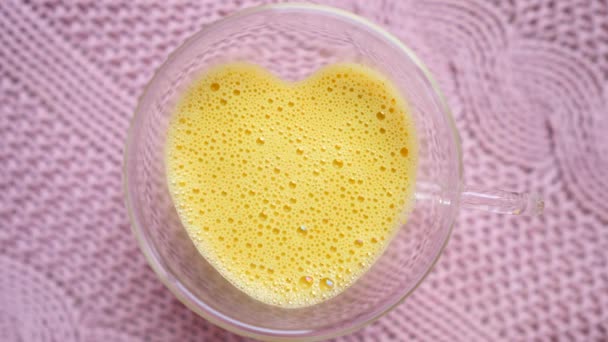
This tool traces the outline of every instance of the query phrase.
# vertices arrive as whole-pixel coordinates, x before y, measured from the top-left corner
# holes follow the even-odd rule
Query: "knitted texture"
[[[360,14],[388,29],[420,55],[436,76],[452,108],[463,144],[466,183],[489,187],[541,192],[546,198],[546,213],[539,218],[511,217],[464,211],[460,213],[449,245],[426,281],[402,304],[370,326],[338,340],[487,341],[556,340],[608,341],[608,69],[608,3],[604,1],[519,0],[341,1],[324,2]],[[152,73],[182,41],[206,25],[241,8],[257,5],[259,0],[146,2],[126,1],[7,1],[0,2],[0,341],[171,341],[244,340],[205,321],[178,302],[149,269],[131,234],[123,199],[121,175],[122,151],[130,116]]]

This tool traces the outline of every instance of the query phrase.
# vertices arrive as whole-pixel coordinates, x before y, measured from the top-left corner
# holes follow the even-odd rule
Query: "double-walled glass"
[[[461,185],[462,168],[459,138],[445,102],[426,69],[410,50],[394,37],[366,20],[346,12],[319,6],[286,4],[249,9],[226,18],[200,31],[174,52],[150,82],[141,98],[131,125],[126,146],[124,171],[126,198],[134,232],[148,261],[164,284],[188,307],[210,321],[236,333],[264,339],[323,339],[351,332],[381,316],[411,293],[433,266],[446,243],[460,202],[465,205],[498,212],[517,213],[535,212],[542,208],[542,202],[529,195],[466,188]],[[166,179],[164,147],[168,123],[179,97],[195,78],[211,66],[232,61],[245,61],[261,65],[285,80],[299,80],[307,77],[326,64],[337,62],[354,62],[366,64],[383,73],[393,81],[408,104],[416,126],[419,143],[419,161],[416,197],[411,207],[407,224],[400,227],[393,240],[371,269],[339,296],[311,307],[287,309],[264,304],[249,297],[229,283],[199,254],[180,222],[170,196]]]

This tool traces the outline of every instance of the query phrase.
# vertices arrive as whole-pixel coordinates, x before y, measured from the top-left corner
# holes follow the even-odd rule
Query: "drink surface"
[[[362,65],[346,63],[326,66],[307,79],[296,83],[282,81],[260,67],[250,64],[235,63],[218,66],[208,71],[186,91],[177,107],[169,127],[165,153],[168,181],[172,198],[188,234],[201,254],[233,285],[259,301],[283,307],[301,307],[315,304],[339,294],[364,274],[383,251],[396,230],[406,219],[407,207],[413,196],[417,158],[417,146],[414,124],[400,95],[390,81],[375,71]]]

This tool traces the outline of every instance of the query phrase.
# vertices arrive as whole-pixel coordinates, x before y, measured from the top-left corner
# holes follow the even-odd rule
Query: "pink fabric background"
[[[326,2],[364,16],[388,29],[413,48],[434,71],[452,107],[464,146],[465,179],[470,184],[540,192],[546,196],[546,215],[532,218],[497,216],[479,212],[462,212],[444,255],[424,284],[406,301],[377,322],[340,340],[497,341],[545,340],[607,341],[608,333],[608,5],[606,1],[519,0],[337,1]],[[242,339],[210,324],[185,308],[164,288],[147,265],[132,236],[123,203],[121,177],[122,146],[130,117],[139,95],[157,67],[186,38],[209,23],[257,1],[174,1],[170,2],[94,1],[7,1],[0,3],[0,341],[171,341],[238,340]]]

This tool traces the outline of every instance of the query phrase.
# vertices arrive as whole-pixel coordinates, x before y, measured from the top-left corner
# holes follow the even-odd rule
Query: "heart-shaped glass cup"
[[[124,171],[126,198],[133,230],[149,263],[164,284],[188,307],[210,321],[236,333],[267,340],[313,340],[329,338],[353,331],[376,319],[396,305],[415,289],[432,267],[446,244],[459,206],[510,214],[537,214],[543,210],[543,202],[537,196],[463,186],[460,142],[449,110],[438,88],[426,68],[412,52],[397,39],[379,27],[350,13],[322,6],[295,4],[282,4],[249,9],[223,19],[197,33],[174,52],[153,77],[141,98],[131,125],[126,144]],[[407,224],[400,227],[384,253],[356,283],[336,297],[311,307],[287,309],[264,304],[249,297],[225,280],[198,252],[188,236],[178,217],[170,196],[165,171],[164,148],[168,123],[180,95],[200,74],[211,66],[231,61],[244,61],[260,65],[283,79],[292,81],[304,79],[324,65],[337,62],[356,62],[368,65],[389,77],[407,102],[416,126],[419,143],[419,162],[415,196]]]

